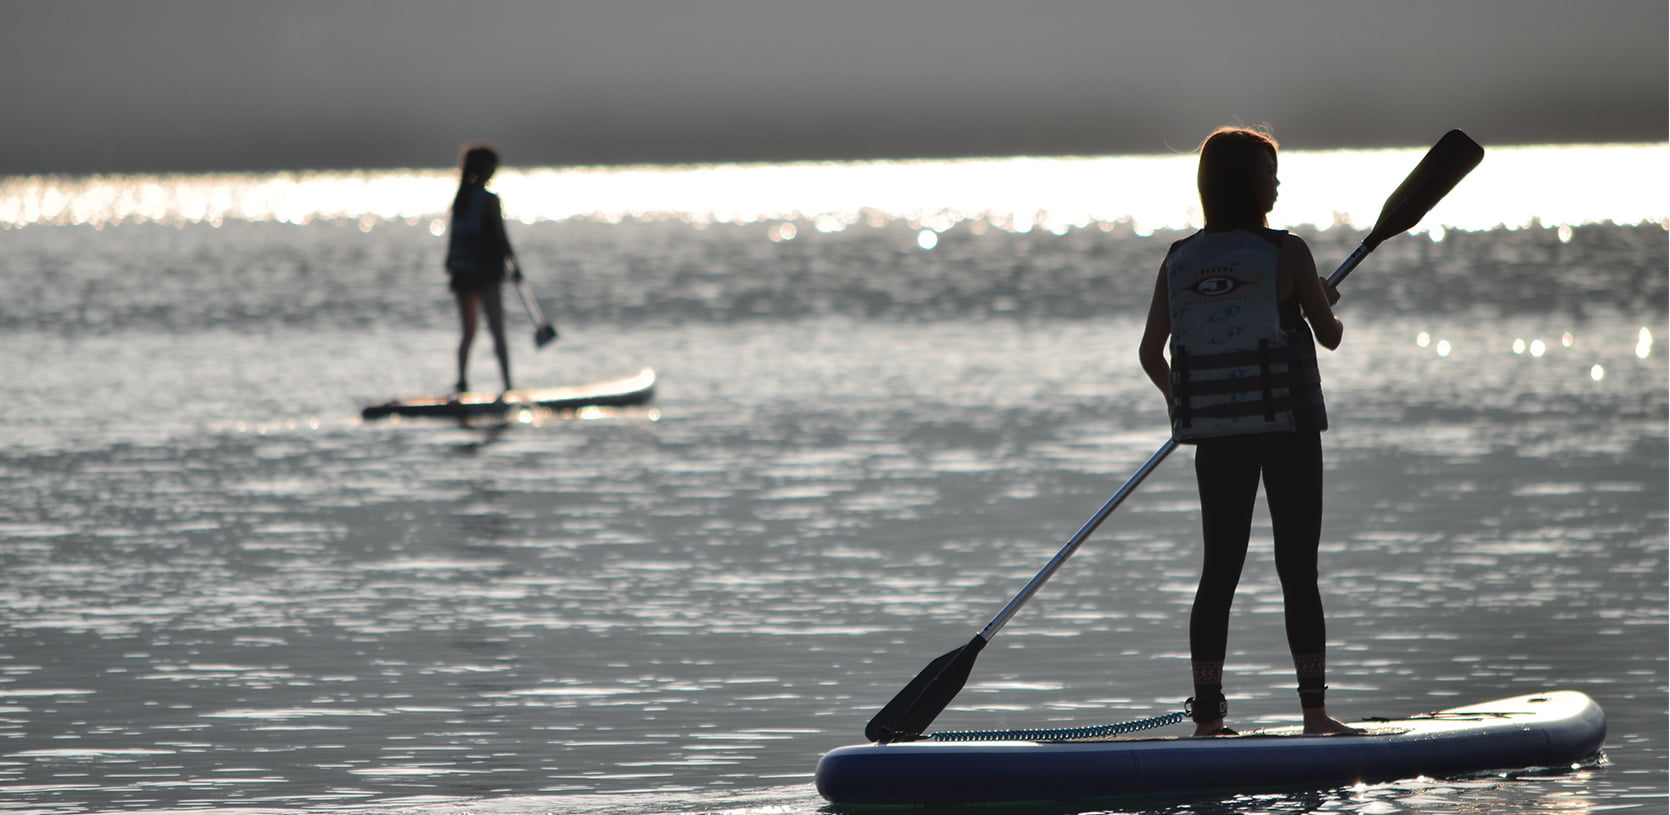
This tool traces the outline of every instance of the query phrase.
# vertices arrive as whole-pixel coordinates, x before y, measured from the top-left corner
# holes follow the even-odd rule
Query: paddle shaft
[[[547,320],[525,281],[519,275],[514,278],[515,286],[529,316],[536,324],[542,326],[547,324]]]
[[[530,318],[536,325],[535,341],[537,346],[543,346],[557,337],[557,332],[553,324],[548,321],[539,306],[536,299],[527,285],[518,265],[516,273],[513,280],[519,296]]]
[[[989,641],[1054,574],[1080,546],[1124,501],[1142,482],[1179,445],[1175,439],[1169,439],[1109,499],[1026,585],[979,633],[980,638]]]

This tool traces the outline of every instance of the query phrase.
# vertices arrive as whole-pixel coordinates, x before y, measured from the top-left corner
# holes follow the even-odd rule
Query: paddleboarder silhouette
[[[1325,625],[1317,569],[1322,514],[1323,470],[1320,434],[1328,426],[1316,361],[1316,341],[1331,350],[1340,344],[1343,328],[1331,309],[1339,294],[1317,273],[1311,250],[1300,237],[1268,228],[1266,217],[1277,199],[1277,144],[1265,130],[1233,127],[1218,129],[1202,143],[1197,180],[1205,216],[1205,229],[1172,245],[1158,273],[1139,354],[1145,372],[1167,399],[1176,441],[1196,446],[1195,467],[1201,502],[1204,554],[1201,576],[1189,621],[1194,694],[1188,707],[1198,735],[1234,735],[1224,724],[1227,707],[1222,687],[1231,604],[1246,557],[1255,500],[1262,479],[1271,518],[1277,569],[1284,597],[1286,632],[1297,678],[1305,733],[1355,732],[1328,714],[1325,705]]]
[[[505,391],[511,390],[512,384],[501,287],[508,267],[515,280],[521,280],[521,271],[505,231],[499,197],[485,188],[499,165],[499,154],[490,144],[478,143],[465,146],[460,167],[460,183],[451,208],[446,267],[460,316],[462,333],[457,353],[457,380],[453,389],[455,395],[468,392],[467,368],[480,317],[485,315],[491,333]]]

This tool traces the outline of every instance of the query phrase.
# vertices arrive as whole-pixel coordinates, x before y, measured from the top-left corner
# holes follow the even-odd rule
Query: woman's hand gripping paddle
[[[536,298],[528,288],[518,262],[512,274],[512,278],[520,298],[530,318],[537,326],[535,336],[536,347],[543,347],[558,338],[558,333],[553,323],[548,321],[539,307]]]
[[[871,741],[917,739],[964,686],[979,652],[1115,509],[1178,445],[1170,439],[1118,490],[1026,586],[968,643],[935,659],[870,720],[864,732]],[[1411,229],[1483,159],[1483,148],[1459,130],[1453,130],[1442,137],[1387,200],[1372,231],[1346,261],[1327,279],[1336,286],[1371,252],[1387,239]]]

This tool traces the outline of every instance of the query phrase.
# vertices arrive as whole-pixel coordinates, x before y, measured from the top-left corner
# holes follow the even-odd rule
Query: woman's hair
[[[1207,228],[1216,231],[1266,225],[1266,213],[1252,183],[1254,164],[1261,155],[1276,156],[1277,143],[1265,127],[1251,128],[1230,126],[1218,128],[1201,143],[1197,182]]]
[[[486,143],[476,143],[465,146],[460,162],[460,184],[453,203],[453,208],[456,212],[462,204],[466,191],[470,186],[484,184],[496,171],[499,161],[497,150],[491,145]]]

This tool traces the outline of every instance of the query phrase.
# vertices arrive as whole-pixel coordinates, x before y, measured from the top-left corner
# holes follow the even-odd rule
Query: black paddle
[[[917,739],[964,686],[979,652],[1139,484],[1177,447],[1176,439],[1168,439],[999,613],[966,644],[933,660],[870,720],[865,730],[865,737],[873,741]],[[1483,159],[1483,148],[1457,129],[1444,135],[1387,200],[1372,231],[1327,280],[1336,286],[1371,252],[1385,240],[1412,228]]]
[[[548,321],[539,307],[536,299],[528,288],[518,264],[512,276],[519,296],[530,318],[537,326],[535,337],[536,347],[543,347],[558,338],[558,333],[553,323]]]

